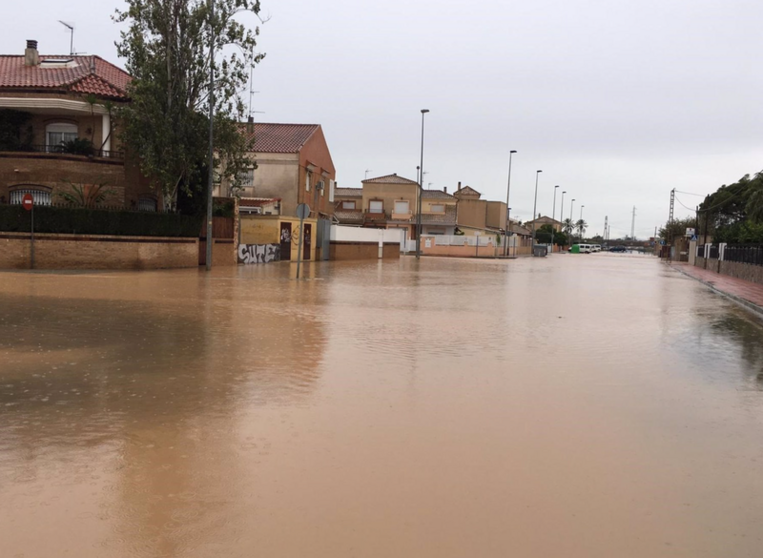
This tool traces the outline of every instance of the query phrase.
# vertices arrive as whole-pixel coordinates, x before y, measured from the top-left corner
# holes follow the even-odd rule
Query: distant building
[[[536,230],[540,229],[544,225],[552,225],[553,229],[557,232],[561,232],[564,223],[547,216],[539,216],[538,218],[524,222],[524,226],[529,229],[532,230],[534,223]]]
[[[489,232],[503,232],[506,226],[507,208],[505,202],[484,200],[480,198],[482,194],[469,186],[462,187],[460,182],[454,196],[457,200],[457,228],[465,234],[469,234]]]
[[[334,215],[340,224],[389,229],[404,229],[407,239],[416,239],[419,184],[413,180],[393,174],[363,180],[361,188],[337,188],[335,192],[335,204]],[[422,212],[421,222],[423,234],[453,234],[456,225],[457,199],[445,191],[424,189],[421,196]]]

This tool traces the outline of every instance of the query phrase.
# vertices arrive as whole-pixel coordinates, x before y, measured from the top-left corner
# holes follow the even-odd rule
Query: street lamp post
[[[421,140],[420,163],[419,181],[417,201],[417,215],[416,224],[417,228],[416,235],[416,258],[420,260],[421,246],[421,232],[422,210],[421,206],[422,200],[423,178],[424,172],[423,162],[424,146],[424,115],[430,111],[427,109],[421,109],[422,120],[421,121]]]
[[[560,229],[563,229],[563,210],[564,200],[564,196],[567,192],[563,190],[560,205],[560,224],[561,222]]]
[[[508,230],[510,226],[510,210],[509,206],[510,200],[510,183],[511,179],[512,157],[513,153],[514,154],[518,152],[515,150],[510,150],[509,161],[508,173],[507,190],[507,199],[506,203],[507,207],[507,221],[505,226],[504,235],[504,255],[507,256],[508,254],[508,245],[507,241],[508,237]]]
[[[582,205],[581,204],[580,211],[580,227],[579,229],[580,233],[579,242],[582,242],[583,238],[582,237],[583,233],[582,222],[583,208],[586,206]]]
[[[555,206],[556,192],[559,187],[559,185],[555,185],[554,190],[553,206],[552,213],[552,221],[551,228],[552,226],[551,241],[551,253],[553,253],[554,239],[554,226],[553,222],[555,218]]]
[[[537,216],[536,217],[537,203],[537,198],[538,184],[539,174],[544,171],[540,170],[536,170],[535,200],[534,198],[533,220],[532,239],[533,253],[535,249],[536,226],[536,222]]]
[[[210,32],[209,55],[209,81],[208,104],[209,131],[208,176],[207,206],[206,247],[205,263],[206,271],[211,271],[212,267],[213,225],[213,185],[214,163],[213,131],[214,115],[214,42],[215,38],[214,33],[214,0],[209,0],[209,28]]]

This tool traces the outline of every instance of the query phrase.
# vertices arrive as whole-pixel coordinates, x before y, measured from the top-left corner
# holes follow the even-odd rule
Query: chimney
[[[443,192],[447,194],[447,187],[446,185],[443,189]]]
[[[25,50],[25,66],[37,66],[39,63],[39,56],[37,48],[37,44],[38,44],[36,40],[27,40],[27,46]]]
[[[253,116],[249,116],[248,118],[247,125],[247,132],[251,135],[254,131],[254,121]]]
[[[458,190],[460,191],[462,187],[461,184],[460,180],[458,183]]]

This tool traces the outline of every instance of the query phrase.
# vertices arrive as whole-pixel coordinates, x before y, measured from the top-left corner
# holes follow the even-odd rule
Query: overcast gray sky
[[[254,107],[259,121],[317,123],[323,126],[342,187],[359,186],[367,168],[372,176],[395,173],[414,179],[419,158],[420,109],[428,107],[425,141],[425,183],[451,191],[460,180],[490,199],[506,199],[508,151],[515,148],[511,198],[512,214],[528,220],[532,214],[535,171],[541,169],[537,212],[551,214],[554,184],[566,191],[564,213],[568,217],[571,197],[576,199],[574,217],[578,219],[581,203],[592,234],[602,232],[605,214],[609,216],[613,237],[630,232],[632,206],[637,206],[636,234],[643,239],[667,220],[670,188],[703,195],[746,174],[763,170],[763,73],[761,69],[763,2],[750,0],[537,0],[520,3],[494,0],[386,0],[380,3],[351,0],[263,0],[263,14],[272,17],[261,29],[261,49],[268,55],[255,72]],[[38,0],[34,5],[5,2],[0,53],[22,53],[26,39],[38,39],[42,54],[68,54],[68,34],[57,19],[76,22],[75,49],[119,63],[114,45],[119,30],[109,17],[122,2],[79,0]],[[701,198],[679,193],[679,200],[692,208]],[[691,213],[677,204],[677,217]],[[243,22],[258,23],[254,17],[241,16]]]

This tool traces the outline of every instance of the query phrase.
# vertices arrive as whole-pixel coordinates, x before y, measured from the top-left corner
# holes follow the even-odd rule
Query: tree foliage
[[[676,220],[665,224],[659,231],[659,237],[669,242],[676,238],[684,236],[687,228],[696,228],[696,221],[695,217],[687,217],[687,218]]]
[[[552,240],[552,230],[553,232],[553,243],[556,245],[567,245],[568,239],[567,235],[563,232],[554,230],[550,224],[543,224],[536,232],[536,242],[543,244],[549,244]]]
[[[748,173],[736,182],[728,185],[723,185],[713,193],[707,196],[699,207],[697,219],[699,227],[698,234],[707,234],[712,236],[714,242],[741,243],[763,243],[763,172],[759,172],[752,177]]]
[[[222,168],[222,175],[234,178],[249,165],[244,135],[239,130],[245,107],[238,93],[245,89],[251,66],[259,62],[263,56],[255,52],[258,28],[249,29],[233,17],[241,12],[260,13],[260,3],[256,0],[214,0],[214,18],[210,18],[209,0],[127,0],[127,9],[116,12],[115,21],[128,24],[117,45],[119,55],[126,59],[126,69],[133,77],[128,89],[131,102],[120,111],[121,137],[128,150],[140,161],[141,170],[162,193],[166,203],[173,204],[180,188],[190,195],[204,189],[202,172],[208,153],[208,129],[207,104],[209,99],[210,41],[212,37],[215,51],[214,120],[216,168]]]
[[[575,227],[577,231],[580,238],[584,238],[583,237],[588,226],[587,222],[582,219],[580,219],[575,222]]]

